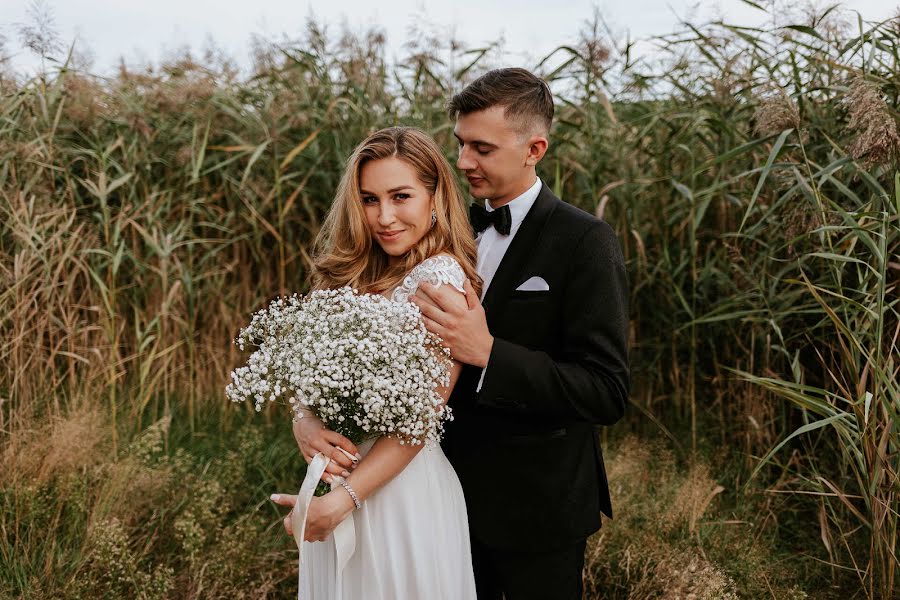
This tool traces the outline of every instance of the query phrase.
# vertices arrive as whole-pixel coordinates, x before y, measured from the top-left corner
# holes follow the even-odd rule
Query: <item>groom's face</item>
[[[500,205],[512,200],[523,192],[533,181],[533,167],[528,169],[528,160],[530,141],[529,137],[520,133],[506,117],[502,106],[494,106],[487,109],[458,116],[454,131],[459,149],[457,167],[465,173],[473,197],[480,199],[490,199],[494,205]]]

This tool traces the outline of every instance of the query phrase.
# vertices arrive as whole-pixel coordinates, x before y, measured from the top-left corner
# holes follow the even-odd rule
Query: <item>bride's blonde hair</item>
[[[480,295],[481,281],[475,270],[477,251],[464,200],[450,167],[434,140],[423,131],[410,127],[391,127],[375,132],[357,146],[350,158],[339,185],[332,205],[314,244],[312,283],[315,289],[333,288],[349,285],[363,292],[378,293],[394,288],[412,268],[427,258],[443,253],[453,256],[460,264],[476,292]],[[366,219],[360,192],[360,171],[367,162],[396,156],[413,167],[418,177],[432,196],[436,218],[434,226],[392,267],[388,264],[388,256],[372,238]]]

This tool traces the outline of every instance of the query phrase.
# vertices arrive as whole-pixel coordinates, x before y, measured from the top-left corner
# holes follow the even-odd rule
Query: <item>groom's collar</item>
[[[533,205],[539,194],[543,185],[540,178],[537,176],[533,185],[520,195],[506,204],[509,208],[512,222],[512,228],[515,229],[524,219]],[[490,205],[490,201],[485,198],[484,203],[485,209],[489,212],[496,210]]]
[[[541,247],[541,238],[545,225],[559,202],[549,188],[538,180],[538,191],[517,232],[506,251],[491,281],[482,303],[487,313],[489,327],[493,323],[499,310],[505,303],[510,292],[522,282],[523,267],[536,248]]]

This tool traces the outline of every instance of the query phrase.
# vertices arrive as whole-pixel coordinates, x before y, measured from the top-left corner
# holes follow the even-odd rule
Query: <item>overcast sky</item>
[[[89,50],[95,73],[107,72],[122,57],[131,65],[154,62],[184,46],[201,49],[209,38],[244,65],[247,61],[250,35],[256,33],[275,39],[300,33],[310,14],[338,28],[343,21],[358,32],[373,23],[381,26],[387,37],[389,58],[399,55],[411,25],[426,24],[471,46],[503,38],[504,60],[528,67],[561,44],[574,41],[581,26],[597,8],[609,24],[622,36],[627,32],[635,39],[672,32],[680,19],[703,20],[720,16],[731,22],[758,26],[768,17],[740,0],[523,0],[492,2],[485,0],[318,0],[43,0],[52,9],[56,29],[65,44],[78,40],[78,45]],[[23,73],[36,68],[38,61],[19,44],[19,24],[27,22],[31,0],[0,0],[0,32],[6,39],[6,48],[15,69]],[[861,12],[865,20],[881,20],[897,14],[899,0],[845,0],[843,7]],[[755,0],[766,5],[770,0]]]

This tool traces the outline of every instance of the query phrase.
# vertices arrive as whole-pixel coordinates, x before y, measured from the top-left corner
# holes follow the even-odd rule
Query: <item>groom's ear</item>
[[[535,135],[530,137],[527,143],[528,145],[528,151],[526,155],[526,166],[535,166],[543,158],[547,151],[549,144],[548,140],[545,136]]]

